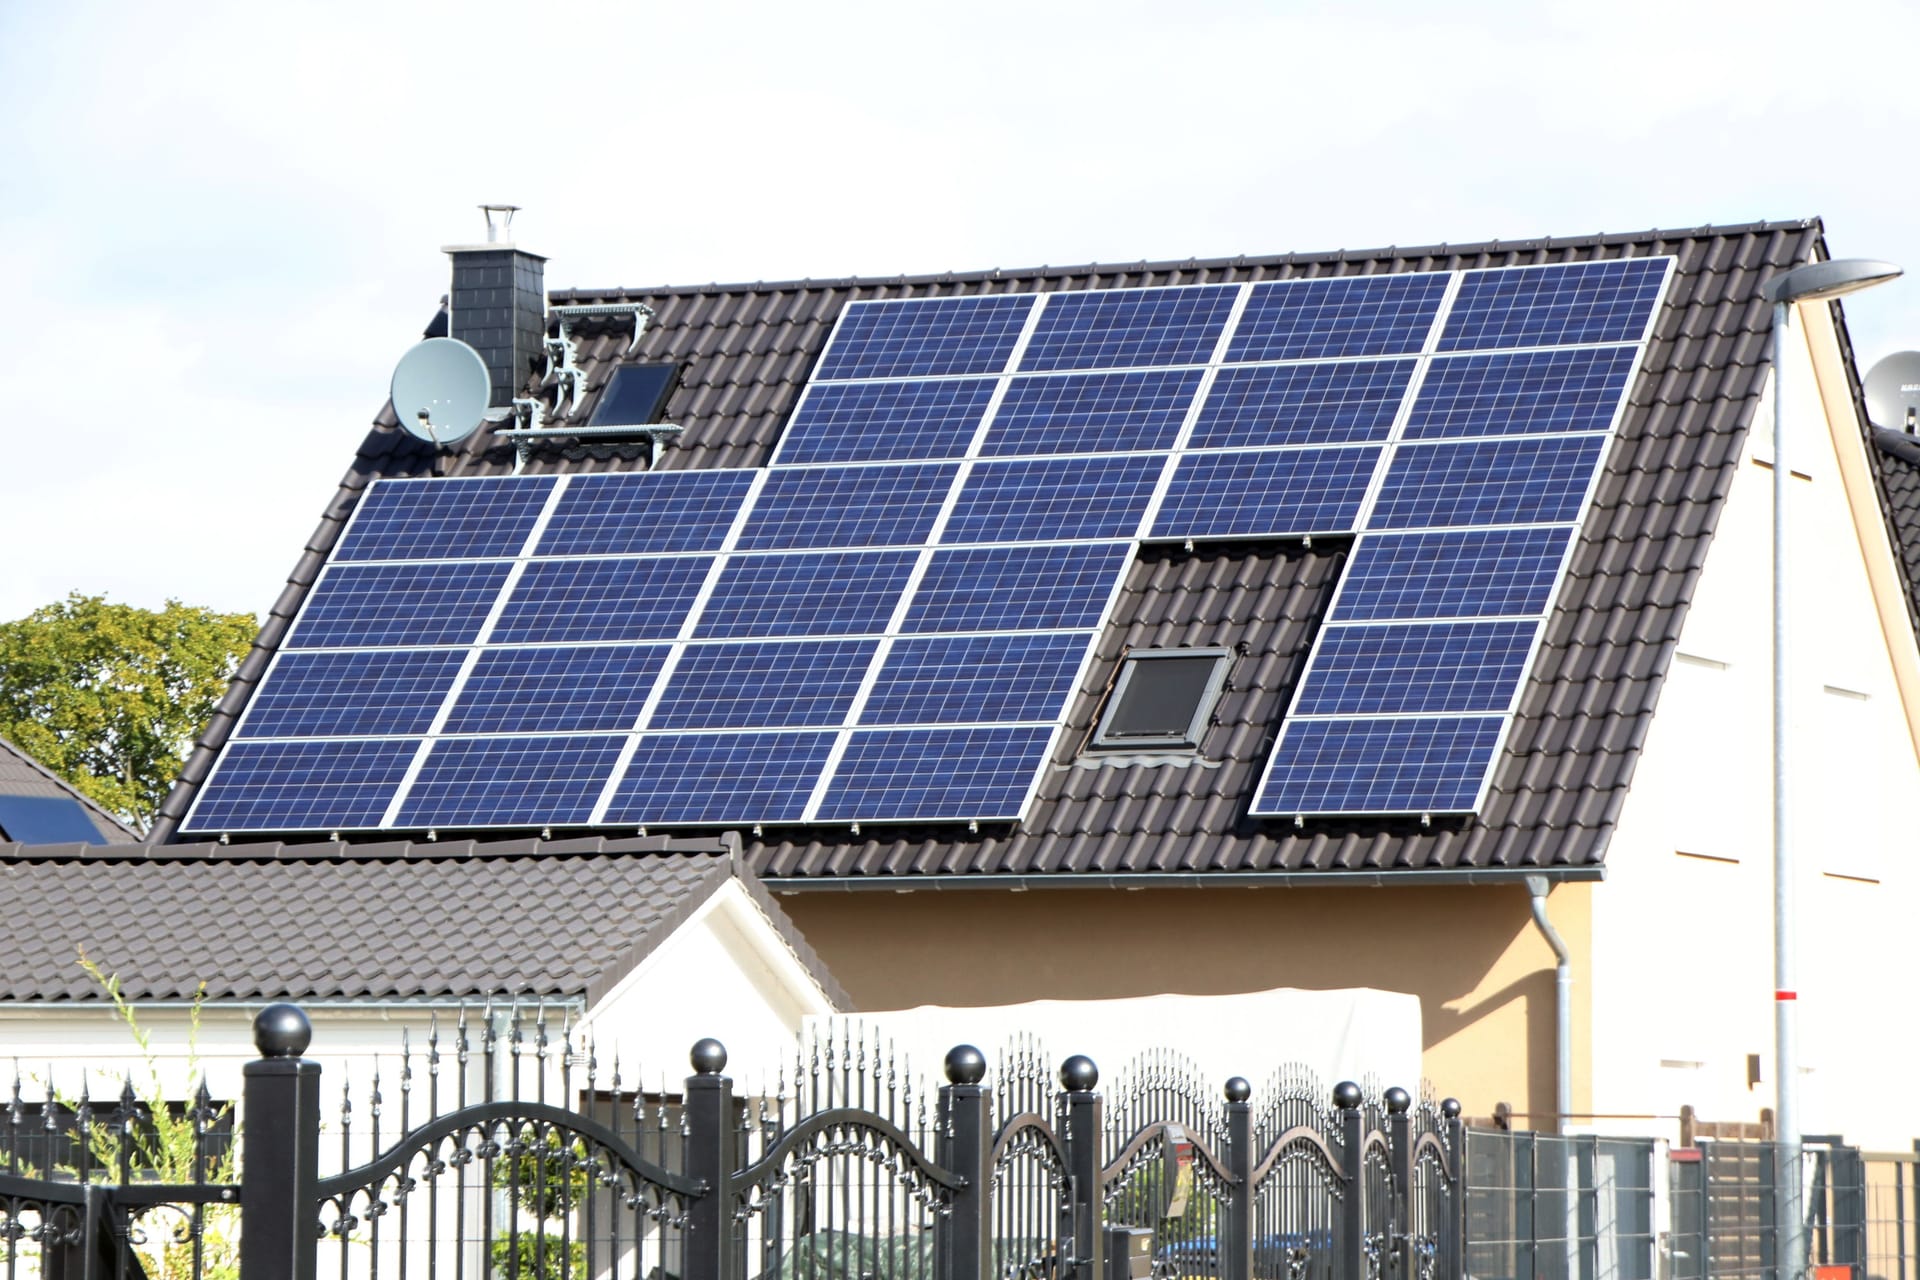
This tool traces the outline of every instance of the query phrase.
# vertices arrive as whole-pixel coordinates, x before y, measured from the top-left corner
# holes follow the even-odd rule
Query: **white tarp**
[[[881,1038],[909,1056],[916,1076],[938,1080],[946,1051],[960,1043],[982,1049],[991,1065],[1009,1043],[1030,1039],[1040,1045],[1054,1066],[1077,1052],[1091,1057],[1109,1082],[1130,1061],[1147,1050],[1170,1049],[1193,1061],[1204,1078],[1221,1085],[1234,1075],[1244,1076],[1259,1089],[1282,1065],[1299,1064],[1311,1070],[1327,1088],[1342,1080],[1374,1079],[1382,1089],[1397,1084],[1416,1094],[1421,1080],[1421,1007],[1417,996],[1364,988],[1323,991],[1280,989],[1244,994],[1200,996],[1170,994],[1101,1000],[1045,1000],[989,1007],[921,1006],[903,1010],[817,1016],[804,1020],[809,1037],[832,1029],[836,1039],[850,1029],[855,1040]]]

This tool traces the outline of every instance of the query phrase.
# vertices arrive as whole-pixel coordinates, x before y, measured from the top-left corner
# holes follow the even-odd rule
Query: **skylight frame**
[[[1161,649],[1132,648],[1122,653],[1118,674],[1102,705],[1088,742],[1089,748],[1096,751],[1197,751],[1225,689],[1235,652],[1227,647],[1210,646]],[[1201,691],[1184,731],[1121,734],[1113,725],[1140,677],[1153,665],[1167,660],[1211,659],[1213,665],[1201,687]]]

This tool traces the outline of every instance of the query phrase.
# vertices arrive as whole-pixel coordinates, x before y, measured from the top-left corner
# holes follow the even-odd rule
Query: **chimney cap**
[[[479,206],[485,215],[487,224],[487,243],[511,244],[510,227],[514,215],[521,207],[511,204],[499,203],[483,204]]]

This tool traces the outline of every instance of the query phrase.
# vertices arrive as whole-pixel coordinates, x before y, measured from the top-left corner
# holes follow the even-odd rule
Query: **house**
[[[137,841],[140,835],[10,742],[0,738],[0,839],[23,843],[55,843],[73,841],[89,843],[125,843]]]
[[[542,259],[505,243],[453,249],[452,305],[430,327],[472,344],[489,367],[493,420],[445,449],[405,431],[389,406],[371,430],[154,828],[157,842],[322,841],[331,868],[378,864],[395,841],[510,840],[530,864],[581,839],[729,839],[860,1007],[991,1004],[1031,999],[1372,986],[1421,998],[1426,1074],[1478,1115],[1508,1101],[1524,1123],[1668,1131],[1683,1104],[1712,1119],[1750,1119],[1772,1098],[1767,676],[1771,387],[1766,279],[1829,253],[1817,220],[1519,242],[873,279],[544,293]],[[866,430],[837,341],[913,383],[880,455],[924,463],[978,422],[1033,433],[1092,431],[1093,443],[1025,447],[1097,453],[1115,402],[1014,385],[1046,319],[1165,304],[1153,326],[1114,337],[1153,369],[1190,370],[1171,420],[1185,433],[1217,411],[1256,436],[1284,412],[1338,431],[1371,412],[1381,475],[1351,506],[1379,503],[1396,457],[1440,459],[1403,436],[1424,383],[1463,293],[1491,307],[1525,280],[1626,280],[1618,294],[1570,293],[1489,346],[1550,346],[1514,382],[1428,410],[1433,437],[1580,434],[1588,451],[1559,480],[1565,540],[1535,545],[1510,514],[1460,581],[1534,582],[1543,618],[1399,666],[1352,666],[1363,689],[1511,670],[1512,707],[1427,760],[1391,762],[1364,732],[1318,786],[1378,785],[1353,804],[1297,801],[1274,759],[1329,728],[1294,707],[1314,663],[1329,663],[1343,583],[1389,595],[1412,571],[1349,514],[1275,533],[1249,491],[1284,505],[1360,483],[1347,474],[1248,469],[1185,493],[1187,526],[1140,525],[1100,564],[1087,658],[1039,729],[979,737],[765,733],[734,756],[642,729],[673,691],[644,645],[560,681],[513,654],[634,634],[594,622],[649,616],[662,646],[688,651],[694,613],[723,592],[739,613],[805,589],[812,609],[869,607],[886,573],[936,573],[904,553],[854,573],[816,554],[812,587],[762,556],[756,582],[741,586],[739,490],[777,489],[796,509],[821,496],[780,452],[814,387],[810,424]],[[1920,780],[1920,663],[1913,589],[1920,469],[1869,429],[1840,309],[1797,306],[1783,375],[1794,431],[1797,826],[1808,867],[1802,894],[1805,1126],[1870,1141],[1916,1124],[1880,1081],[1914,1046],[1859,974],[1895,973],[1902,925],[1916,899],[1903,800]],[[1347,301],[1404,339],[1364,371],[1278,346],[1289,373],[1237,373],[1228,335],[1291,281],[1339,281],[1297,295]],[[705,707],[827,679],[824,640],[809,663],[708,664]],[[484,739],[485,726],[539,724],[563,702],[627,716],[605,741]],[[898,467],[882,487],[842,487],[848,520],[899,516],[919,493]],[[1004,337],[1015,354],[963,377],[915,352]],[[1446,480],[1464,526],[1510,498],[1468,465]],[[986,299],[939,314],[970,318],[936,339],[891,301]],[[982,542],[1037,508],[1016,486],[969,526]],[[689,572],[638,563],[674,537],[721,555]],[[1112,488],[1038,494],[1084,528]],[[940,801],[910,812],[885,780],[896,763]],[[1062,581],[1042,571],[994,594],[1016,610]],[[1541,443],[1512,487],[1526,491],[1563,456]],[[461,700],[476,679],[512,714],[490,720]],[[835,801],[847,753],[878,782]],[[585,494],[678,494],[640,512]],[[1402,315],[1367,314],[1369,289],[1405,301]],[[1030,794],[1007,761],[1038,751]],[[574,558],[542,553],[552,519]],[[1413,725],[1430,745],[1465,721]],[[751,818],[769,786],[795,799]]]
[[[355,848],[326,844],[0,845],[0,883],[62,909],[15,913],[0,988],[0,1041],[18,1061],[55,1064],[49,1082],[76,1096],[84,1079],[98,1098],[140,1055],[109,994],[127,1003],[149,1044],[150,1085],[175,1102],[189,1097],[202,1074],[216,1099],[238,1098],[241,1067],[254,1056],[252,1014],[275,1000],[300,1001],[314,1024],[314,1055],[326,1063],[330,1089],[367,1102],[384,1067],[388,1092],[395,1090],[405,1047],[424,1081],[427,1053],[437,1051],[446,1088],[509,1089],[508,1056],[530,1089],[564,1055],[598,1054],[601,1089],[623,1062],[627,1087],[684,1076],[688,1048],[705,1035],[721,1036],[744,1061],[783,1061],[805,1021],[851,1008],[849,997],[742,860],[734,840],[659,837],[555,841],[393,842]]]

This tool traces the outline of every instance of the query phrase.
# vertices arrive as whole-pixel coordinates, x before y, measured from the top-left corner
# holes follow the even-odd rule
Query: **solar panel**
[[[1426,712],[1507,712],[1527,663],[1538,622],[1507,621],[1327,626],[1319,637],[1292,714],[1298,716],[1380,715]]]
[[[1086,632],[1060,634],[901,638],[894,643],[859,719],[866,725],[907,725],[1054,720],[1070,693],[1090,640]]]
[[[1368,526],[1375,529],[1569,522],[1577,519],[1609,437],[1589,436],[1522,438],[1400,446],[1391,462]]]
[[[935,820],[947,818],[1017,818],[1048,749],[1052,728],[999,728],[876,730],[854,732],[817,815],[824,820]]]
[[[1420,352],[1436,316],[1450,277],[1446,272],[1265,282],[1255,286],[1226,358],[1229,362],[1306,359]]]
[[[473,642],[508,576],[509,566],[501,562],[469,562],[465,563],[340,565],[328,568],[310,594],[285,646],[289,649],[464,644]]]
[[[108,843],[80,801],[68,796],[0,794],[0,839],[24,845],[79,843],[92,844]]]
[[[1318,364],[1224,368],[1217,376],[1188,443],[1189,448],[1227,448],[1268,445],[1331,444],[1385,439],[1399,410],[1415,364],[1411,359]]]
[[[1334,613],[1344,621],[1544,614],[1550,603],[1553,589],[1575,529],[1562,527],[1362,535],[1342,574]]]
[[[526,568],[489,638],[496,643],[566,643],[663,639],[675,637],[712,564],[709,556],[643,559],[534,561]]]
[[[729,559],[695,632],[705,638],[870,634],[882,631],[893,612],[918,555],[910,552],[848,552],[739,555]]]
[[[1640,355],[1636,347],[1612,347],[1437,358],[1431,363],[1403,438],[1451,438],[1529,433],[1607,431]]]
[[[976,464],[968,478],[940,540],[945,543],[1133,538],[1164,469],[1164,460],[1156,456],[1137,457],[1040,459]]]
[[[1153,536],[1163,538],[1299,535],[1319,532],[1344,533],[1352,528],[1379,457],[1380,449],[1351,447],[1189,455],[1182,460],[1153,526]]]
[[[775,459],[777,465],[874,460],[959,458],[966,453],[998,385],[991,378],[885,383],[817,384],[810,388],[787,425]]]
[[[918,545],[924,542],[958,474],[957,465],[879,465],[772,471],[764,484],[737,544],[742,549],[764,549]]]
[[[428,650],[287,652],[279,656],[270,675],[250,702],[235,736],[248,738],[287,737],[347,737],[421,734],[427,732],[465,659],[464,649],[432,649]]]
[[[1109,369],[1206,363],[1213,353],[1239,292],[1236,286],[1201,285],[1154,288],[1051,293],[1019,366],[1025,372],[1076,369]]]
[[[396,820],[403,826],[495,826],[584,823],[590,816],[625,742],[621,735],[479,738],[444,738],[435,743]]]
[[[1253,808],[1258,813],[1315,815],[1468,812],[1474,808],[1505,721],[1499,716],[1294,720],[1285,724],[1265,781]]]
[[[377,827],[416,752],[418,741],[405,739],[282,742],[232,741],[224,747],[213,775],[203,787],[186,824],[194,830],[257,831],[360,829]]]
[[[361,499],[333,557],[336,562],[509,557],[519,552],[554,486],[552,476],[433,479],[383,479],[374,481]]]
[[[1099,453],[1167,449],[1173,446],[1204,374],[1198,370],[1154,370],[1104,374],[1014,378],[986,436],[981,453],[988,455]]]
[[[1670,259],[1662,257],[1517,268],[1498,268],[1466,272],[1438,347],[1443,351],[1641,341],[1653,305],[1658,301]]]
[[[801,818],[835,739],[833,732],[642,734],[605,819],[614,823],[792,822]]]
[[[852,302],[847,307],[814,375],[815,380],[874,378],[918,378],[940,375],[996,373],[1004,369],[1034,302],[1034,295],[980,296]]]
[[[753,478],[753,472],[743,469],[574,475],[546,525],[535,554],[542,556],[606,556],[714,550],[721,546]]]
[[[904,630],[915,633],[1074,629],[1098,626],[1118,578],[1132,554],[1128,543],[1028,547],[1000,547],[936,552],[906,616]]]
[[[444,731],[457,734],[528,733],[629,730],[636,722],[669,650],[663,645],[598,645],[578,647],[541,647],[490,649],[481,654],[448,718]]]
[[[863,681],[878,644],[878,641],[780,641],[690,645],[666,684],[649,722],[650,729],[745,728],[785,728],[840,725]]]

